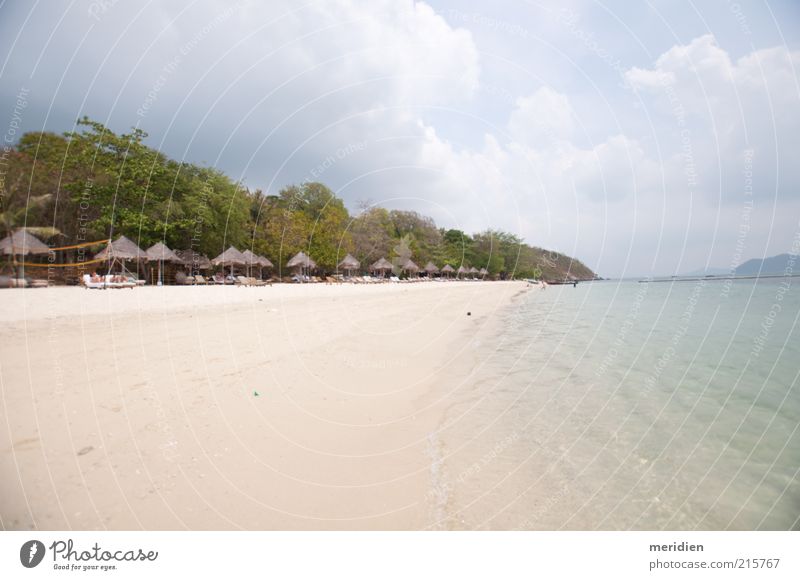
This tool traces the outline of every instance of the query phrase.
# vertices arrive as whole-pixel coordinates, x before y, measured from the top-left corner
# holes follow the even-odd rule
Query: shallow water
[[[460,389],[439,433],[441,463],[434,492],[446,509],[434,518],[439,528],[556,529],[798,529],[800,513],[800,408],[798,318],[800,311],[800,278],[728,282],[711,281],[666,283],[604,282],[527,291],[510,310],[500,313],[502,329],[494,343],[474,344],[476,367]]]

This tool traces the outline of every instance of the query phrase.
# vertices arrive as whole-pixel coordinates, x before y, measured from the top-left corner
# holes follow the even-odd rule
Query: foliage
[[[340,198],[323,183],[289,185],[273,195],[244,187],[216,169],[173,160],[145,144],[147,133],[137,128],[119,136],[99,123],[83,117],[74,132],[61,135],[38,131],[23,135],[17,145],[4,153],[0,191],[0,227],[5,232],[23,225],[49,228],[38,233],[61,233],[64,245],[125,235],[145,249],[159,240],[174,249],[192,248],[212,258],[230,246],[264,255],[280,268],[299,250],[308,253],[324,272],[332,272],[347,253],[351,253],[366,267],[381,257],[394,258],[397,265],[411,257],[421,267],[429,261],[441,266],[486,268],[493,277],[593,278],[594,274],[582,264],[564,255],[529,246],[512,233],[490,230],[472,235],[456,229],[439,229],[432,219],[412,211],[388,210],[365,201],[353,217]]]

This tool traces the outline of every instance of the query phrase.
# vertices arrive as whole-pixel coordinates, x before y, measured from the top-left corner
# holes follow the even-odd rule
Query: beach
[[[144,529],[148,530],[263,529],[426,529],[440,527],[445,499],[437,489],[441,459],[437,431],[448,409],[461,398],[477,363],[476,348],[497,336],[498,313],[506,311],[529,289],[524,282],[439,282],[363,285],[279,285],[263,287],[148,287],[114,290],[87,290],[75,287],[3,290],[0,305],[0,413],[5,424],[0,431],[0,515],[3,529]]]

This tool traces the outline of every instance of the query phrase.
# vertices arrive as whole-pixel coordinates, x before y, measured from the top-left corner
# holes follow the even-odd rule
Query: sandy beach
[[[96,291],[73,288],[3,291],[0,303],[0,414],[5,425],[0,429],[0,516],[3,529],[424,529],[437,527],[443,507],[434,490],[440,456],[436,431],[448,407],[458,400],[475,364],[473,345],[496,334],[495,315],[525,290],[525,283],[436,283],[364,285],[277,285],[270,287],[173,287]]]

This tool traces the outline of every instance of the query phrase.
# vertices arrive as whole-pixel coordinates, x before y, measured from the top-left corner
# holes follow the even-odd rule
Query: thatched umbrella
[[[338,264],[338,268],[346,271],[348,275],[352,275],[352,271],[360,268],[360,262],[354,257],[348,253],[342,261]]]
[[[154,261],[158,262],[158,281],[157,283],[160,287],[163,283],[162,274],[163,261],[167,261],[175,263],[183,263],[182,259],[164,244],[162,242],[158,242],[146,250],[146,259],[149,261]]]
[[[301,250],[287,262],[287,267],[293,269],[299,268],[301,275],[306,275],[306,271],[316,268],[317,266],[316,262],[303,252]]]
[[[451,265],[447,264],[441,269],[441,272],[446,274],[449,279],[450,274],[454,272],[455,271],[453,267]]]
[[[413,273],[416,274],[419,270],[419,266],[414,263],[411,259],[409,259],[403,264],[402,269],[403,270],[409,273]]]
[[[97,254],[95,255],[95,259],[103,259],[109,262],[108,270],[110,273],[114,263],[119,262],[125,272],[126,270],[124,263],[126,261],[136,261],[137,265],[137,278],[138,276],[138,268],[139,262],[148,260],[147,254],[132,241],[123,235],[113,241]]]
[[[477,270],[474,266],[470,268],[468,272],[472,275],[473,279],[475,276],[475,275],[479,273],[478,268]]]
[[[252,266],[257,266],[260,268],[261,265],[258,256],[253,253],[249,248],[242,253],[246,261],[247,271],[248,276],[252,275],[251,274]]]
[[[223,270],[226,265],[230,266],[232,276],[234,272],[234,266],[245,266],[247,262],[247,258],[239,250],[232,246],[211,261],[214,266],[222,266]]]
[[[9,255],[12,269],[12,274],[16,277],[16,256],[35,255],[46,254],[50,252],[50,248],[29,232],[23,228],[14,231],[0,242],[0,254]],[[22,270],[24,278],[24,265]]]
[[[439,268],[431,261],[430,261],[425,265],[424,270],[430,278],[434,274],[439,272]]]
[[[262,268],[266,268],[270,269],[275,267],[270,260],[263,256],[256,255],[258,262],[260,270],[260,274],[263,278],[263,273]]]
[[[50,249],[49,247],[25,229],[19,228],[2,240],[0,240],[0,253],[13,256],[18,255],[22,256],[30,254],[44,254],[49,253]]]
[[[206,270],[211,268],[212,266],[210,259],[206,256],[199,253],[191,249],[186,250],[176,250],[175,253],[182,261],[186,265],[190,267],[190,270]]]
[[[479,272],[480,275],[485,278],[486,275],[488,275],[488,271],[486,268],[482,267]]]
[[[393,269],[393,265],[389,261],[382,257],[370,266],[370,271],[375,272],[380,272],[383,277],[386,271],[390,271]]]
[[[462,266],[459,267],[457,271],[457,276],[462,276],[460,275],[465,274],[469,273],[469,269],[467,268],[462,265]]]

